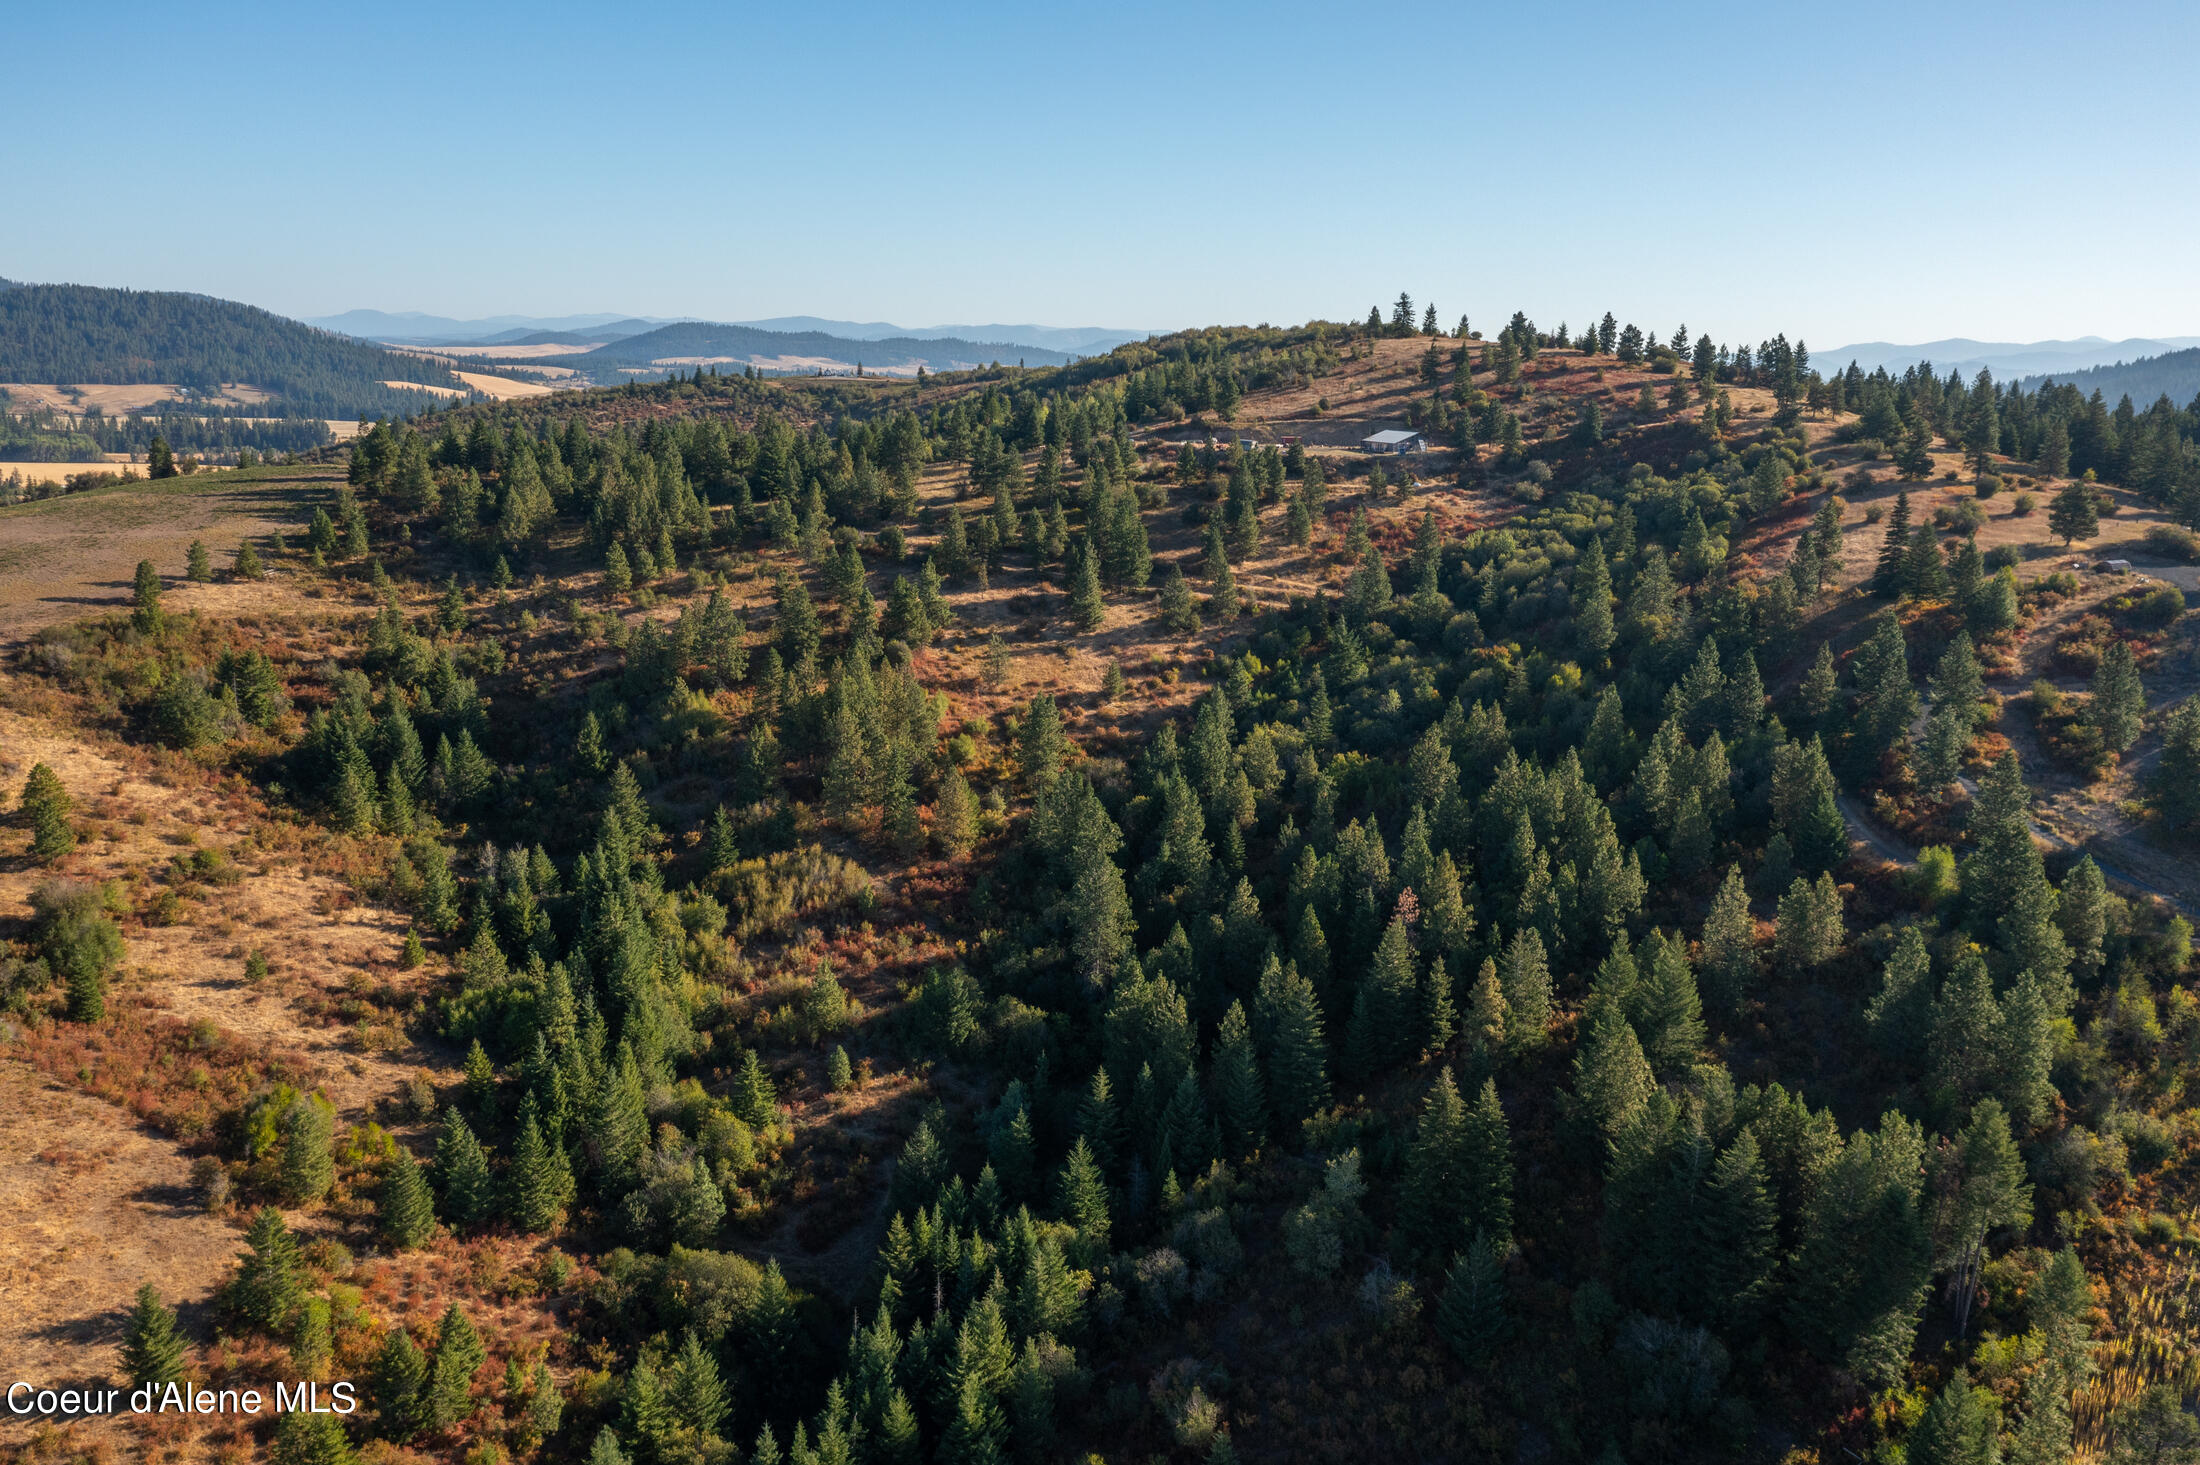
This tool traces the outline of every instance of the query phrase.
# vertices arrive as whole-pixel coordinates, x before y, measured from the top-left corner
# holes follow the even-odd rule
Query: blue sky
[[[462,315],[581,312],[1156,326],[1356,315],[1402,290],[1483,323],[1522,308],[1547,325],[1609,310],[1667,334],[1677,323],[1751,341],[1781,329],[1816,342],[2200,334],[2200,87],[2200,7],[2163,4],[1652,5],[719,5],[114,7],[92,32],[63,6],[27,8],[10,19],[10,102],[20,148],[0,226],[0,276],[198,290],[305,316],[362,307]]]

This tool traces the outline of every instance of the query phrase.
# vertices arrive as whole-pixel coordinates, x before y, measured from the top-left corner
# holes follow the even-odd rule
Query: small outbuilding
[[[1422,433],[1400,429],[1382,430],[1361,440],[1363,451],[1378,454],[1408,454],[1423,451],[1426,445]]]

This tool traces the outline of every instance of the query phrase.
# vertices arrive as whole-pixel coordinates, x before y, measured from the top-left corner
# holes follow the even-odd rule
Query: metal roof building
[[[1391,429],[1372,434],[1362,440],[1363,451],[1374,453],[1402,454],[1422,451],[1426,447],[1421,433],[1407,430]]]

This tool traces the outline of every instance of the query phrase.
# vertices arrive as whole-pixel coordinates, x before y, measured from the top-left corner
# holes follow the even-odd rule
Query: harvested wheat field
[[[524,380],[518,378],[458,370],[455,374],[472,389],[499,400],[551,395],[555,389],[540,382]]]
[[[53,462],[0,462],[0,478],[19,477],[28,483],[60,483],[80,474],[108,472],[127,474],[135,464],[136,476],[143,477],[143,464],[130,454],[108,454],[95,461]]]

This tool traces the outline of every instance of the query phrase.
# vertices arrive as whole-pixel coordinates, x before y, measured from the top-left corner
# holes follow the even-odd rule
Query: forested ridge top
[[[2165,397],[2174,402],[2200,396],[2200,348],[2191,348],[2057,375],[2053,378],[2083,393],[2100,392],[2105,396],[2126,397],[2148,402]],[[2036,388],[2049,377],[2028,378],[2024,384]]]
[[[1066,366],[891,383],[681,380],[384,422],[347,450],[346,486],[232,572],[147,565],[131,613],[40,635],[12,668],[26,702],[190,778],[236,778],[406,920],[417,1001],[362,984],[343,1020],[409,1027],[468,1059],[344,1128],[273,1079],[213,1089],[198,1144],[250,1246],[196,1367],[338,1367],[375,1381],[361,1418],[284,1426],[284,1449],[625,1461],[1400,1458],[2050,1460],[2177,1446],[2191,1330],[2174,1304],[2187,1276],[2193,1133],[2183,1087],[2200,1042],[2189,925],[2080,856],[2035,845],[2033,782],[2115,790],[2178,852],[2200,812],[2200,712],[2159,704],[2192,650],[2181,595],[2039,562],[2096,538],[2190,554],[2199,412],[1910,372],[1825,372],[1783,336],[1743,348],[1601,320],[1586,333],[1513,319],[1486,341],[1404,301],[1364,322],[1186,332]],[[64,1082],[106,1027],[105,906],[57,891],[8,972],[11,1008]],[[64,874],[89,875],[68,788],[37,784],[17,839]],[[1351,451],[1373,423],[1420,429],[1435,450],[1405,463]],[[1894,868],[1852,848],[1844,803],[1922,854]],[[132,1321],[132,1369],[170,1367],[158,1298]],[[164,890],[210,882],[192,870],[123,900],[131,943]]]
[[[302,417],[344,418],[417,408],[421,398],[383,385],[391,381],[458,387],[447,367],[291,321],[255,307],[199,295],[67,285],[19,285],[0,293],[0,381],[65,383],[170,383],[217,396],[226,384],[245,383],[277,395],[275,412]]]

